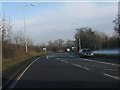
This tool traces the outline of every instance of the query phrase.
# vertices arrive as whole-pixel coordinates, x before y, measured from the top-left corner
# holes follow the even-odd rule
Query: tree
[[[75,35],[76,43],[77,41],[77,47],[79,51],[79,46],[78,48],[79,42],[78,44],[79,40],[79,36],[80,37],[81,45],[82,48],[89,48],[93,50],[100,49],[116,48],[117,48],[119,43],[117,41],[118,39],[119,38],[114,36],[110,37],[104,33],[103,32],[93,31],[93,29],[88,27],[84,27],[86,28],[81,28],[77,29],[77,31]]]
[[[77,46],[79,51],[79,46],[78,48],[79,44],[79,39],[80,37],[81,48],[89,48],[93,49],[94,47],[94,42],[93,44],[94,40],[94,32],[91,28],[87,27],[82,27],[84,28],[80,28],[76,29],[77,31],[75,35],[75,39],[76,39],[78,45]],[[91,42],[92,42],[92,43],[91,44]]]
[[[58,40],[59,48],[63,45],[64,41],[65,40],[59,39]]]
[[[14,43],[18,46],[24,46],[25,44],[25,39],[22,32],[21,31],[17,31],[13,33],[12,39],[13,43]]]
[[[8,21],[7,19],[6,21],[5,16],[5,14],[3,14],[3,17],[1,14],[1,18],[0,22],[1,26],[0,25],[1,28],[0,29],[2,33],[2,41],[4,42],[5,41],[10,42],[10,35],[12,26],[10,20],[10,16]]]
[[[65,43],[68,48],[70,48],[75,45],[74,44],[73,40],[67,40],[66,43]]]
[[[120,0],[118,3],[118,14],[115,20],[113,20],[114,25],[115,23],[114,29],[119,35],[118,34],[118,38],[120,38],[119,34],[120,36]]]
[[[120,15],[116,16],[118,17],[112,22],[115,24],[114,29],[120,36]]]

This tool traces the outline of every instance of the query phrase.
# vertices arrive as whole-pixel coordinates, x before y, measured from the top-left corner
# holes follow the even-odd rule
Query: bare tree
[[[10,43],[10,35],[12,26],[10,20],[10,16],[8,21],[5,17],[5,14],[2,15],[1,13],[0,20],[0,30],[2,34],[2,41],[9,41]]]
[[[118,17],[112,22],[115,24],[114,29],[120,36],[120,19],[119,21],[120,17],[119,14]]]
[[[64,40],[60,39],[58,39],[59,48],[60,47],[61,47],[64,42]]]
[[[73,40],[67,40],[66,42],[66,46],[70,48],[73,46],[74,46],[74,44]]]
[[[13,35],[13,42],[17,45],[24,46],[25,44],[24,40],[25,42],[25,39],[22,32],[20,31],[16,31],[18,32],[14,32]]]

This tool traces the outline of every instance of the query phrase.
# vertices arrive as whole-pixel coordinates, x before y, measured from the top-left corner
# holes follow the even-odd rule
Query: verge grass
[[[19,56],[13,58],[3,59],[2,62],[2,74],[3,78],[10,79],[11,77],[16,71],[27,63],[33,60],[38,56],[46,55],[47,53],[40,52],[42,53],[31,52],[31,53]]]

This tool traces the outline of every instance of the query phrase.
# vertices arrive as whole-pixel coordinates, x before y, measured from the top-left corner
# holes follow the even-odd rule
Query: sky
[[[53,41],[60,38],[64,40],[69,40],[67,39],[74,40],[75,29],[81,27],[85,27],[87,26],[92,28],[93,30],[103,32],[108,35],[110,36],[112,35],[114,31],[113,29],[114,25],[112,21],[115,19],[118,13],[118,3],[116,2],[3,2],[2,5],[2,10],[5,14],[6,18],[10,18],[13,27],[13,31],[20,31],[24,33],[24,19],[23,8],[25,7],[25,22],[27,37],[30,37],[33,41],[34,44],[39,44],[46,43],[51,40]],[[30,6],[30,4],[34,4],[36,6]],[[24,6],[28,5],[27,7]]]

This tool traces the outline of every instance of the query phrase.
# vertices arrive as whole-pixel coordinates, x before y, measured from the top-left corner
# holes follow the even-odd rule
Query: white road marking
[[[90,69],[86,67],[82,67],[85,68],[83,69],[90,70]]]
[[[57,58],[56,59],[61,61],[65,63],[69,63],[68,62],[64,60],[59,60],[61,59]]]
[[[61,60],[59,60],[65,63],[69,63],[67,61]]]
[[[53,56],[48,56],[51,57],[55,57]]]
[[[99,63],[112,65],[115,66],[120,66],[120,64],[116,64],[105,62],[100,61],[96,61],[88,59],[85,59],[81,58],[81,60],[87,60],[85,61],[95,62]]]
[[[36,59],[26,68],[18,78],[17,80],[21,80],[20,79],[24,74],[30,67],[33,63],[37,61],[40,57]]]
[[[61,60],[59,60],[63,62],[65,61]]]
[[[90,61],[90,62],[94,62],[98,63],[98,61],[91,60],[89,59],[85,59],[81,58],[81,60]]]
[[[115,79],[120,80],[120,78],[115,76],[114,76],[104,73],[104,75]]]
[[[63,60],[63,62],[68,63],[68,62]]]
[[[88,68],[77,64],[71,63],[73,65],[84,69],[89,70],[91,69]]]
[[[88,68],[77,64],[71,63],[74,67],[75,66],[88,70],[91,70]],[[65,63],[69,63],[68,62],[64,60],[60,60],[59,58],[55,58]]]
[[[73,65],[81,68],[82,66],[72,63],[71,64]]]
[[[74,63],[71,63],[71,65],[82,68],[87,70],[91,70],[88,68]],[[104,73],[104,75],[118,80],[120,79],[119,77],[114,76]],[[96,62],[101,63],[107,64],[105,63],[107,62],[103,62],[91,60],[87,59],[82,59],[84,60]],[[67,61],[61,60],[60,61],[67,63],[69,63]],[[114,69],[103,69],[106,70],[116,70]],[[107,63],[108,64],[114,65],[116,64]],[[57,59],[59,59],[58,57]]]
[[[58,60],[59,60],[59,58],[55,58]]]
[[[116,66],[120,66],[119,64],[116,64],[104,62],[99,61],[98,63],[108,64],[111,65]]]
[[[12,84],[11,88],[13,88],[21,78],[30,67],[30,66],[40,58],[42,57],[38,57],[38,58],[34,60],[31,64],[29,64],[25,70],[19,75],[16,81]]]

